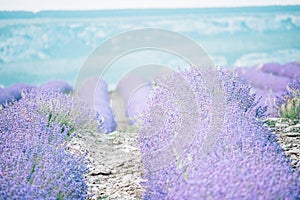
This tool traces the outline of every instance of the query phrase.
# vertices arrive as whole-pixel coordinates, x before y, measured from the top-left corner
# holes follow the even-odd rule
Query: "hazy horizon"
[[[27,12],[32,13],[49,12],[65,12],[63,11],[70,12],[87,12],[92,11],[90,12],[105,11],[118,11],[118,10],[122,11],[126,11],[135,10],[135,11],[142,10],[172,10],[189,9],[193,10],[202,9],[210,9],[214,10],[221,9],[237,9],[242,8],[240,9],[247,8],[253,8],[253,9],[262,7],[267,8],[286,7],[300,7],[300,4],[297,4],[293,5],[259,5],[253,6],[255,5],[247,6],[236,6],[228,7],[230,6],[224,7],[186,7],[162,8],[114,8],[108,9],[110,8],[105,9],[101,8],[97,9],[90,9],[84,10],[76,9],[72,10],[68,9],[62,10],[64,9],[48,9],[36,11],[26,10],[1,10],[1,8],[0,7],[0,12]]]
[[[74,1],[68,0],[60,0],[45,1],[41,2],[36,0],[29,0],[25,2],[27,3],[22,3],[18,0],[0,0],[1,7],[0,11],[30,11],[34,12],[45,11],[57,11],[55,10],[69,11],[110,10],[137,9],[162,9],[185,8],[224,8],[247,7],[274,6],[295,6],[300,5],[300,1],[296,0],[288,0],[284,2],[279,1],[269,0],[261,1],[257,0],[249,2],[250,1],[241,1],[237,2],[234,0],[230,0],[225,2],[218,0],[207,2],[201,2],[197,0],[186,0],[184,3],[180,0],[166,0],[162,2],[159,0],[154,0],[150,1],[144,0],[127,0],[126,2],[119,0],[113,0],[109,1],[99,0]]]

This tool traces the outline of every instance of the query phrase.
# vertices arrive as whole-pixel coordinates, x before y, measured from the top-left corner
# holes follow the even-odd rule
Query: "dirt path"
[[[277,140],[285,152],[286,156],[291,160],[291,166],[295,169],[299,167],[300,167],[300,121],[295,121],[282,118],[271,118],[267,120],[270,128],[277,136]]]
[[[140,183],[142,174],[140,154],[136,141],[137,134],[133,132],[116,132],[108,134],[101,134],[97,133],[88,135],[73,142],[73,150],[78,151],[85,149],[88,150],[88,159],[91,163],[90,168],[91,172],[87,175],[86,180],[89,187],[89,194],[93,195],[91,199],[122,199],[126,200],[141,199],[142,190]]]

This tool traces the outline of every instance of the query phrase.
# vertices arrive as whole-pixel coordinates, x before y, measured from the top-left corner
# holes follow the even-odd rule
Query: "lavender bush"
[[[268,108],[267,112],[268,116],[273,117],[277,117],[278,115],[278,110],[275,106],[274,108],[274,103],[277,97],[277,96],[281,96],[283,93],[283,91],[277,92],[273,92],[268,90],[256,89],[258,88],[253,88],[253,93],[255,93],[257,97],[262,97],[257,99],[258,101],[258,105],[262,106],[267,106]]]
[[[59,124],[63,127],[68,127],[68,136],[75,132],[78,134],[88,132],[97,132],[97,127],[103,125],[97,123],[95,114],[90,110],[82,103],[74,99],[71,94],[64,94],[59,92],[43,90],[32,90],[28,92],[24,92],[24,96],[21,103],[25,106],[29,106],[33,104],[37,106],[39,113],[46,115],[48,123],[54,122]]]
[[[274,135],[263,126],[261,120],[264,116],[266,108],[257,106],[256,94],[250,95],[250,87],[241,80],[222,72],[219,73],[225,95],[224,109],[226,114],[222,120],[222,128],[215,137],[217,137],[217,142],[209,147],[211,149],[202,149],[204,139],[208,137],[210,133],[209,125],[214,117],[211,110],[216,108],[212,103],[211,97],[200,71],[194,68],[189,71],[180,72],[195,93],[197,105],[194,109],[198,109],[198,121],[195,139],[189,143],[189,147],[182,153],[178,155],[176,147],[169,153],[161,156],[166,159],[170,157],[176,158],[168,165],[163,165],[153,156],[162,149],[169,148],[170,141],[176,140],[176,134],[182,124],[182,111],[175,96],[184,96],[185,94],[174,94],[166,88],[181,87],[175,76],[166,78],[160,82],[166,87],[156,87],[149,101],[149,106],[141,118],[140,140],[142,156],[142,160],[145,165],[145,180],[144,185],[146,189],[143,199],[296,199],[300,197],[300,181],[299,172],[293,172],[282,150],[276,141]],[[196,119],[188,119],[186,123],[193,123]],[[180,134],[192,134],[188,132]]]
[[[24,98],[0,111],[0,199],[85,199],[87,192],[87,187],[84,181],[84,175],[87,171],[86,163],[82,155],[75,155],[67,150],[67,144],[66,140],[69,136],[70,131],[73,127],[63,123],[61,119],[68,114],[68,109],[72,106],[70,97],[66,96],[66,100],[62,99],[62,94],[32,91],[25,94]],[[64,111],[66,112],[63,117],[59,115]],[[57,106],[59,101],[60,107]],[[62,109],[60,112],[58,108]]]
[[[286,88],[286,89],[281,96],[277,96],[276,101],[276,106],[278,109],[278,116],[287,118],[292,119],[300,119],[300,76],[296,76],[290,83]]]

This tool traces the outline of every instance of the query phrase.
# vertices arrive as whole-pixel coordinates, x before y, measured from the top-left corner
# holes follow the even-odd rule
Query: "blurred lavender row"
[[[278,114],[277,109],[275,106],[275,101],[276,97],[281,96],[287,85],[295,79],[295,77],[300,75],[300,64],[294,62],[285,64],[271,63],[250,67],[237,67],[235,71],[239,77],[247,81],[253,88],[252,92],[262,97],[259,102],[259,105],[264,106],[268,106],[268,114],[274,117]],[[125,114],[128,119],[128,123],[131,124],[135,122],[135,118],[146,108],[149,94],[152,90],[151,84],[140,85],[139,83],[144,83],[141,77],[136,77],[118,85],[117,89],[120,94],[125,107]],[[63,93],[70,93],[74,90],[69,84],[63,81],[53,81],[38,87],[22,83],[15,84],[6,88],[0,88],[0,104],[3,106],[6,102],[10,102],[13,100],[19,100],[21,97],[22,90],[35,88],[39,89],[59,91]],[[104,126],[107,132],[111,132],[116,129],[117,123],[115,120],[114,114],[110,105],[110,96],[107,90],[107,84],[102,79],[98,84],[95,94],[95,110],[99,113],[99,120],[103,120]],[[90,89],[88,81],[84,87],[83,91],[81,95],[84,96],[84,92]]]
[[[278,114],[275,104],[276,97],[282,96],[288,84],[295,80],[300,74],[300,64],[295,62],[291,63],[283,64],[273,63],[269,63],[257,66],[250,67],[244,68],[246,67],[240,67],[236,68],[236,72],[238,76],[247,81],[253,88],[253,93],[255,93],[263,98],[259,101],[259,105],[268,106],[268,114],[273,117],[276,117]]]
[[[106,82],[102,80],[101,79],[98,83],[95,93],[95,106],[96,112],[100,113],[100,114],[103,118],[104,127],[107,131],[109,133],[115,131],[116,129],[117,124],[116,124],[112,110],[110,106],[110,97],[107,89],[108,89]]]
[[[110,96],[108,92],[108,88],[106,82],[102,80],[98,80],[98,78],[91,78],[86,80],[83,82],[81,87],[78,91],[78,95],[80,99],[84,101],[88,105],[94,109],[97,114],[98,120],[102,122],[103,123],[103,127],[105,132],[108,133],[115,131],[117,125],[113,114],[112,109],[110,106]],[[93,92],[92,90],[91,92],[93,85],[97,85]],[[90,99],[90,94],[92,93],[94,99]]]
[[[282,96],[288,84],[290,84],[294,79],[300,75],[300,67],[299,63],[293,62],[291,63],[283,64],[273,63],[269,63],[257,66],[249,67],[237,67],[235,70],[237,76],[246,81],[252,86],[251,93],[255,93],[257,97],[261,97],[258,103],[261,106],[268,106],[268,110],[267,112],[270,116],[274,117],[278,116],[278,112],[275,103],[276,97]],[[146,107],[149,94],[152,90],[151,83],[140,85],[146,81],[140,79],[142,77],[136,77],[131,79],[130,79],[125,82],[118,85],[118,91],[121,95],[124,104],[126,108],[126,115],[129,119],[129,123],[136,121],[134,120]]]
[[[141,77],[134,75],[135,76],[130,76],[122,79],[119,83],[116,90],[120,94],[122,103],[125,105],[125,113],[124,113],[127,118],[129,124],[134,124],[136,121],[136,117],[138,117],[142,112],[145,108],[147,104],[147,100],[152,90],[152,85],[145,80]]]

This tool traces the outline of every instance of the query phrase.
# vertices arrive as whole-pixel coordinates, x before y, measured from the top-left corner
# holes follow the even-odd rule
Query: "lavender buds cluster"
[[[75,100],[71,94],[64,94],[56,91],[50,90],[31,90],[33,91],[23,93],[24,98],[22,100],[23,105],[34,105],[38,107],[39,113],[46,115],[48,123],[54,122],[60,124],[62,128],[63,126],[68,127],[68,135],[71,135],[72,133],[81,134],[85,132],[96,132],[99,125],[97,121],[94,113],[86,106],[82,102]]]
[[[52,82],[48,82],[43,85],[39,87],[37,87],[27,84],[21,83],[17,83],[5,88],[0,88],[0,105],[4,106],[8,103],[12,103],[11,102],[20,100],[22,97],[22,91],[30,90],[31,89],[35,88],[41,90],[53,91],[65,93],[71,93],[73,90],[72,86],[70,86],[67,82],[61,81],[50,81]]]
[[[275,136],[264,127],[260,119],[264,117],[266,107],[258,107],[255,95],[250,94],[250,87],[239,79],[223,72],[218,72],[224,93],[224,106],[224,116],[215,116],[210,113],[217,107],[213,103],[211,94],[207,87],[207,83],[198,69],[194,68],[180,73],[194,92],[195,103],[194,108],[198,110],[197,121],[193,118],[187,119],[182,118],[185,111],[178,103],[178,97],[185,97],[186,102],[191,102],[190,96],[180,92],[185,92],[184,88],[176,91],[176,95],[170,88],[182,88],[175,75],[162,80],[163,87],[156,87],[149,101],[149,105],[141,118],[140,143],[145,172],[143,185],[146,189],[143,199],[296,199],[300,197],[300,181],[299,172],[295,172],[291,169],[281,148],[275,140]],[[196,134],[193,140],[187,141],[182,140],[177,143],[189,142],[187,148],[179,154],[176,147],[169,145],[177,139],[177,134],[183,134],[187,137],[192,132],[178,132],[184,121],[191,126],[196,122]],[[221,119],[222,127],[219,131],[213,132],[209,126],[216,117]],[[205,142],[213,133],[216,140],[204,149]],[[167,164],[161,165],[161,159],[156,159],[157,155],[166,160],[171,157],[175,158]],[[163,150],[173,147],[169,152]],[[156,154],[161,151],[168,154]]]
[[[26,92],[23,98],[12,105],[0,110],[0,199],[84,199],[87,194],[87,186],[84,181],[84,175],[87,171],[87,164],[83,156],[71,153],[67,149],[68,140],[71,134],[84,129],[83,125],[88,118],[80,118],[90,115],[86,114],[80,115],[75,111],[69,110],[76,105],[70,96],[54,92],[38,91],[34,90],[30,92]]]

